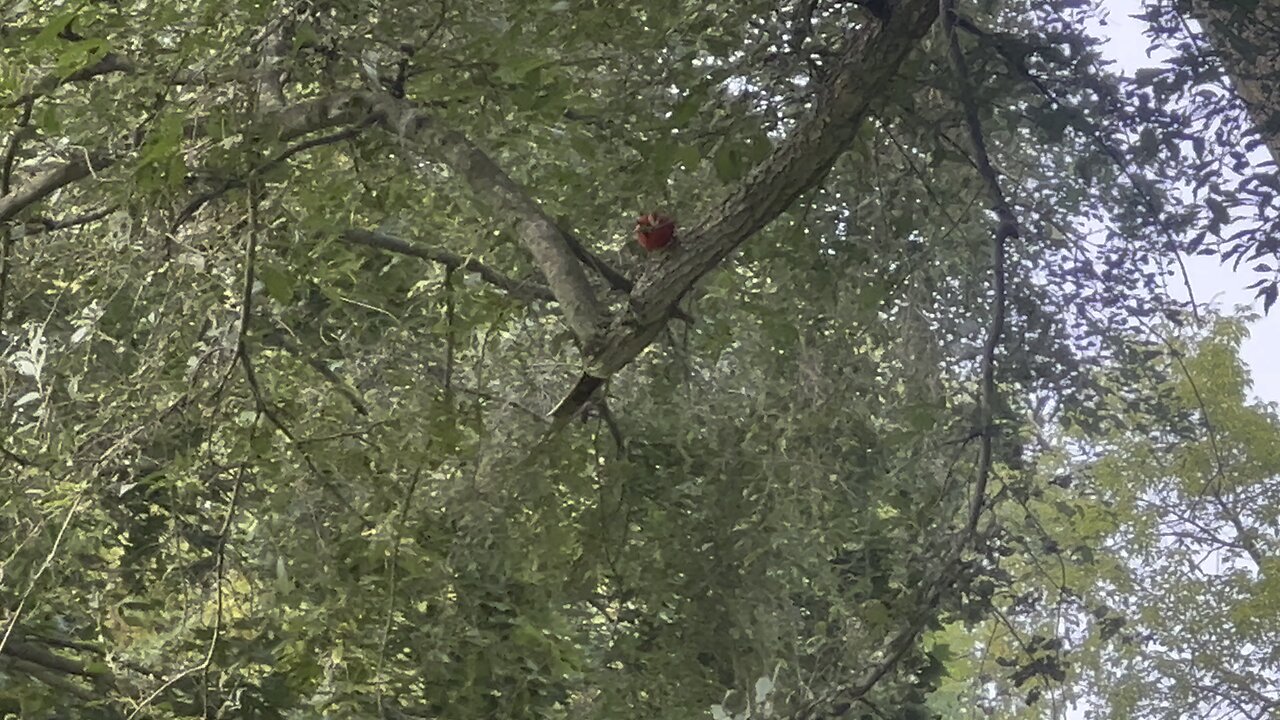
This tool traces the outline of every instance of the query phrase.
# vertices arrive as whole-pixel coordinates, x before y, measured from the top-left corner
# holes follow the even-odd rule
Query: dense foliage
[[[1275,301],[1276,169],[1245,153],[1262,145],[1215,57],[1175,8],[1150,3],[1152,38],[1175,53],[1166,65],[1129,79],[1111,73],[1089,33],[1106,9],[1082,0],[959,2],[952,16],[930,1],[361,2],[16,2],[0,10],[1,222],[5,224],[0,270],[0,711],[24,718],[449,718],[928,717],[982,710],[1008,717],[1062,712],[1068,701],[1124,717],[1260,717],[1276,707],[1275,491],[1279,420],[1247,400],[1238,322],[1173,298],[1184,253],[1209,252],[1256,263],[1263,304]],[[633,217],[657,209],[678,218],[677,247],[646,255],[630,239]]]

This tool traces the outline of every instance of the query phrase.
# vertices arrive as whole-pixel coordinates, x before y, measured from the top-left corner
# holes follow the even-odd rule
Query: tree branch
[[[42,666],[60,673],[90,678],[104,677],[107,673],[91,671],[82,663],[76,660],[59,655],[37,645],[18,641],[8,643],[4,650],[4,654]]]
[[[370,96],[365,93],[344,93],[302,102],[278,112],[265,115],[254,126],[263,136],[284,141],[294,140],[309,133],[345,125],[356,125],[369,122],[376,117],[370,105]],[[71,160],[41,172],[10,194],[0,199],[0,223],[6,222],[28,207],[44,199],[59,189],[109,167],[123,159],[126,154],[87,149]]]
[[[563,230],[564,238],[577,258],[590,268],[594,270],[616,291],[629,295],[634,288],[634,282],[610,265],[596,254],[592,253],[576,235],[567,230]],[[693,324],[693,317],[674,305],[671,309],[671,317],[681,320],[689,324]]]
[[[631,300],[632,318],[616,318],[602,342],[588,357],[586,375],[553,413],[559,426],[578,411],[600,382],[629,364],[659,334],[670,308],[745,241],[787,209],[796,198],[821,180],[854,138],[873,103],[884,95],[907,57],[931,27],[938,13],[937,0],[902,0],[891,7],[884,22],[868,23],[850,32],[846,46],[820,94],[813,111],[770,156],[752,169],[743,184],[730,193],[708,219],[685,234],[683,242],[656,264],[638,281]]]
[[[99,221],[106,218],[119,208],[115,205],[105,207],[79,215],[60,219],[56,219],[45,217],[37,217],[25,223],[25,232],[27,236],[77,227]]]
[[[336,143],[356,137],[363,131],[365,125],[373,121],[374,117],[364,117],[358,125],[299,142],[289,147],[252,169],[249,174],[260,174],[285,162],[291,157],[308,150]],[[175,231],[193,217],[205,205],[233,189],[244,187],[247,181],[240,177],[224,178],[217,186],[194,197],[177,213],[169,231]]]
[[[3,159],[0,163],[0,196],[7,196],[11,190],[12,173],[20,146],[27,140],[34,136],[36,132],[36,127],[30,124],[34,105],[29,101],[24,108],[4,153]]]
[[[131,72],[136,69],[135,65],[125,57],[109,52],[93,64],[71,73],[65,77],[55,73],[47,76],[38,81],[32,90],[6,103],[3,107],[10,108],[29,102],[51,93],[60,87],[67,84],[91,79],[104,75],[117,72]]]
[[[386,115],[389,129],[404,138],[421,143],[428,153],[446,163],[466,181],[476,195],[491,206],[494,216],[505,218],[515,225],[516,236],[533,257],[561,308],[567,323],[584,347],[595,347],[603,326],[600,306],[581,262],[573,251],[566,235],[518,183],[509,176],[486,154],[460,133],[442,128],[429,117],[408,103],[388,97],[381,105]]]
[[[350,228],[341,235],[345,241],[422,259],[437,263],[450,269],[461,268],[477,275],[487,282],[505,291],[512,296],[526,301],[535,300],[555,301],[555,297],[551,290],[541,285],[512,278],[471,257],[467,257],[439,248],[419,243],[412,243],[384,233]]]
[[[935,613],[944,592],[956,579],[951,573],[978,534],[980,518],[986,505],[986,490],[991,473],[994,433],[993,407],[996,390],[994,375],[995,356],[1004,329],[1005,307],[1005,262],[1004,243],[1019,234],[1016,219],[1000,185],[998,176],[991,163],[977,106],[969,68],[956,35],[954,0],[937,0],[943,21],[949,56],[957,84],[976,166],[998,220],[992,243],[992,310],[982,361],[979,407],[980,445],[977,475],[963,525],[946,553],[935,567],[933,580],[923,588],[915,617],[884,644],[884,658],[872,667],[856,685],[839,695],[840,702],[850,703],[864,698],[878,682],[892,671],[915,643]]]
[[[10,657],[7,662],[11,669],[31,677],[49,687],[62,693],[67,696],[74,697],[87,702],[92,702],[101,699],[96,694],[84,687],[43,666],[33,662],[14,657]]]
[[[993,236],[991,265],[993,294],[991,316],[981,362],[981,382],[979,402],[979,430],[981,438],[978,478],[973,488],[967,535],[975,535],[985,499],[986,488],[991,471],[994,436],[995,357],[1004,329],[1006,298],[1005,242],[1018,236],[1018,223],[1000,184],[998,175],[992,166],[980,118],[969,68],[956,33],[956,14],[954,0],[939,0],[949,55],[958,86],[965,120],[977,170],[986,189],[998,223]]]
[[[119,159],[106,153],[85,153],[70,161],[41,172],[18,188],[11,194],[0,199],[0,224],[14,218],[22,210],[44,199],[58,190],[85,177],[109,167]]]

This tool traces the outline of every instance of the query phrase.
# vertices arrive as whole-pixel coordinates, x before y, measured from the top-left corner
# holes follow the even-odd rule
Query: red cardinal
[[[675,223],[673,219],[658,213],[650,213],[636,219],[635,236],[637,241],[645,250],[650,252],[662,249],[670,245],[675,240]]]

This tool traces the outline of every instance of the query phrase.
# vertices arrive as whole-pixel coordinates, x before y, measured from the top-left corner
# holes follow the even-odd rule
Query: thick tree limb
[[[684,242],[638,282],[631,292],[631,316],[614,318],[602,334],[604,315],[583,268],[591,262],[574,249],[576,244],[513,179],[504,173],[487,155],[459,133],[444,128],[409,104],[389,97],[380,104],[390,130],[405,139],[417,142],[457,172],[479,197],[491,205],[495,215],[511,218],[521,241],[543,273],[572,330],[579,339],[588,360],[585,374],[552,414],[554,432],[581,409],[605,379],[627,365],[657,337],[678,301],[747,239],[787,209],[798,196],[820,181],[856,134],[872,103],[883,95],[905,59],[931,26],[939,11],[935,0],[903,0],[887,8],[884,20],[854,30],[811,115],[768,158],[753,169],[743,184],[726,198],[708,220],[685,235]]]
[[[640,324],[660,322],[667,308],[728,257],[737,247],[791,206],[792,202],[822,178],[856,135],[872,102],[882,97],[908,54],[928,30],[937,14],[936,2],[929,0],[904,0],[895,6],[887,23],[869,23],[851,37],[829,82],[822,90],[815,109],[769,157],[754,167],[742,185],[729,195],[705,222],[685,233],[681,251],[669,254],[638,282],[632,307]],[[615,371],[616,360],[601,363],[601,370]]]
[[[584,265],[575,254],[564,233],[519,184],[504,172],[482,151],[461,134],[441,127],[430,118],[406,103],[387,98],[381,105],[391,130],[404,138],[420,143],[428,152],[447,164],[465,180],[475,194],[491,206],[494,216],[506,218],[514,224],[517,238],[533,257],[561,308],[567,323],[584,347],[595,347],[602,328],[601,308],[585,272]]]
[[[937,0],[902,0],[891,7],[883,23],[869,23],[853,32],[813,111],[772,154],[753,169],[741,186],[729,195],[705,222],[686,233],[682,243],[641,278],[632,295],[632,318],[617,318],[596,350],[589,354],[585,376],[597,380],[607,378],[631,362],[659,334],[670,308],[745,241],[787,209],[797,197],[821,180],[857,133],[872,103],[884,95],[902,64],[933,24],[938,12]],[[576,413],[591,393],[573,392],[553,413],[559,424]],[[574,389],[582,390],[586,377]]]
[[[571,232],[563,229],[563,236],[573,252],[586,266],[595,271],[616,291],[629,295],[634,287],[634,282],[610,265],[597,255],[591,252],[579,238]],[[671,310],[671,317],[693,324],[693,318],[678,307],[673,306]]]
[[[475,274],[487,282],[503,290],[513,297],[525,301],[540,300],[555,302],[557,297],[546,286],[525,280],[517,280],[473,258],[463,256],[441,248],[411,242],[383,233],[351,228],[343,233],[343,239],[349,242],[423,259],[451,268],[460,268]],[[601,274],[613,289],[628,294],[634,285],[630,280],[592,253],[573,235],[566,232],[565,237],[575,255],[587,265]],[[675,307],[671,316],[692,323],[692,318],[686,313]]]

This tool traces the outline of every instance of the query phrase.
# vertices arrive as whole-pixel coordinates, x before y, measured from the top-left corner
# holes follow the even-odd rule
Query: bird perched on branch
[[[666,248],[675,241],[675,221],[668,216],[656,212],[637,217],[634,234],[637,241],[646,251],[652,252]]]

